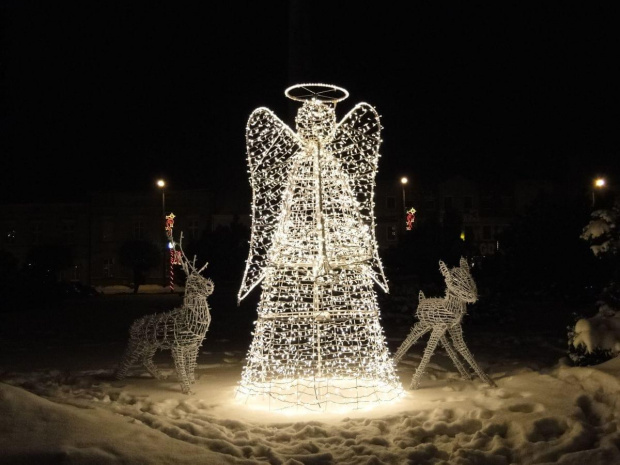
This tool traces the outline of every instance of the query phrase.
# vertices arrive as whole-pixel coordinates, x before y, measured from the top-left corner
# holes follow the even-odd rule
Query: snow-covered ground
[[[407,394],[400,401],[373,409],[345,413],[259,412],[236,402],[234,393],[250,338],[252,305],[222,308],[223,302],[213,302],[213,323],[201,350],[193,395],[182,395],[174,374],[170,355],[163,351],[155,360],[171,378],[157,381],[137,366],[122,382],[111,377],[123,349],[128,323],[140,314],[172,308],[178,301],[178,295],[147,295],[106,295],[76,301],[60,313],[0,314],[0,463],[66,464],[225,464],[229,463],[294,464],[520,464],[547,463],[601,465],[620,464],[620,433],[617,420],[620,395],[620,358],[594,367],[569,367],[565,361],[566,340],[533,326],[526,330],[515,326],[486,324],[485,328],[465,327],[465,337],[480,366],[496,381],[498,388],[489,387],[476,378],[472,382],[459,379],[450,359],[440,352],[434,356],[418,391],[407,390],[427,338],[413,347],[397,369]],[[393,351],[406,334],[410,324],[384,314],[388,345]]]

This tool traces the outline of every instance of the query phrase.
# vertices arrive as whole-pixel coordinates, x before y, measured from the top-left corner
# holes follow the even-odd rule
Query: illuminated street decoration
[[[406,228],[409,232],[413,227],[413,223],[415,222],[415,215],[416,211],[414,208],[410,208],[407,212],[406,219]]]
[[[314,410],[361,408],[395,399],[403,393],[385,342],[373,281],[387,292],[387,283],[378,254],[373,211],[374,182],[378,164],[381,127],[377,111],[365,102],[357,105],[337,124],[334,106],[349,95],[346,90],[326,84],[302,84],[286,89],[285,96],[303,103],[296,117],[296,133],[267,108],[258,108],[250,116],[246,129],[247,154],[253,195],[250,252],[238,297],[240,301],[261,282],[262,292],[252,341],[237,392],[237,399],[256,405],[261,404],[272,410],[299,407]]]
[[[166,216],[166,224],[165,228],[166,234],[169,240],[169,253],[170,257],[169,264],[169,283],[170,291],[173,292],[174,290],[174,265],[182,263],[179,259],[178,254],[180,254],[180,251],[176,251],[174,247],[173,234],[174,220],[175,216],[172,212]]]
[[[190,262],[181,249],[182,233],[179,245],[182,260],[181,265],[187,277],[182,307],[166,312],[147,315],[138,319],[131,325],[129,342],[116,374],[117,379],[123,379],[132,365],[140,361],[152,376],[158,379],[165,379],[155,365],[152,359],[157,350],[170,350],[173,358],[176,372],[183,393],[190,394],[190,384],[194,383],[198,352],[211,322],[210,310],[206,298],[213,293],[214,285],[212,280],[199,274],[206,268],[207,264],[197,270],[195,266],[196,257]]]
[[[165,220],[166,218],[165,228],[166,234],[169,239],[172,239],[174,223],[174,219],[176,216],[172,213],[168,214],[170,215],[166,215]]]
[[[421,361],[412,379],[411,388],[417,389],[422,375],[439,342],[441,342],[447,353],[463,378],[471,379],[470,374],[458,358],[457,351],[465,359],[483,381],[491,386],[495,386],[494,382],[480,369],[466,345],[463,338],[461,322],[466,310],[466,304],[476,302],[478,298],[476,285],[470,272],[468,262],[462,257],[460,261],[460,266],[449,269],[442,260],[438,263],[446,284],[446,293],[444,298],[427,298],[420,292],[416,315],[419,321],[413,327],[410,333],[397,350],[394,360],[398,364],[404,355],[415,342],[427,332],[432,331]],[[452,342],[447,338],[446,331],[450,334]]]

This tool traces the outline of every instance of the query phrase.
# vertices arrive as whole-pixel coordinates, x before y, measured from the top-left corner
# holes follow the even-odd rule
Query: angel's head
[[[295,119],[298,134],[301,139],[307,141],[316,141],[324,144],[330,142],[333,137],[336,126],[336,118],[334,106],[333,104],[321,101],[317,99],[305,100]]]

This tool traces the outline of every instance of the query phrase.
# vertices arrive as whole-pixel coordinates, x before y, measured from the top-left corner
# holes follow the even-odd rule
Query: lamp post
[[[403,214],[403,218],[405,218],[406,220],[407,214],[406,199],[405,186],[406,186],[408,182],[408,178],[403,176],[400,180],[402,189],[402,194]]]
[[[606,183],[605,179],[601,177],[599,177],[594,180],[593,185],[594,183],[594,187],[592,191],[592,207],[596,206],[595,205],[595,195],[596,189],[601,189],[605,187]]]
[[[165,188],[166,182],[162,179],[158,179],[156,185],[161,189],[162,193],[162,216],[165,220]]]
[[[161,190],[162,194],[162,220],[166,226],[165,193],[165,189],[166,183],[163,179],[159,179],[156,183]],[[166,286],[166,255],[164,252],[163,256],[162,275],[162,286]],[[167,235],[166,237],[166,244],[167,242]]]

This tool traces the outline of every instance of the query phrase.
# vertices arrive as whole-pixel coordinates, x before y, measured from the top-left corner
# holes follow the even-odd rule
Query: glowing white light
[[[349,94],[343,89],[325,84],[302,84],[286,89],[286,95],[303,103],[296,118],[296,133],[266,108],[258,108],[250,116],[246,129],[249,172],[253,194],[250,252],[238,297],[241,301],[253,288],[262,283],[262,292],[252,341],[237,392],[238,399],[251,405],[266,404],[270,410],[297,408],[320,411],[342,407],[349,410],[394,400],[403,394],[384,338],[373,281],[387,291],[387,283],[379,257],[375,236],[374,203],[374,182],[378,164],[381,126],[377,112],[368,104],[360,103],[336,124],[335,105]]]
[[[417,389],[423,373],[439,342],[440,341],[462,377],[468,379],[472,378],[457,356],[457,350],[483,381],[491,386],[495,386],[494,382],[481,370],[464,342],[461,325],[461,321],[466,311],[466,304],[476,302],[478,298],[476,285],[470,272],[468,262],[462,257],[460,261],[460,266],[449,269],[442,260],[438,263],[446,284],[446,293],[444,298],[426,298],[420,290],[419,301],[416,314],[419,320],[413,327],[410,333],[397,350],[394,359],[397,364],[413,344],[426,333],[431,331],[429,341],[411,382],[411,389]],[[450,333],[452,344],[446,335],[446,331]]]
[[[206,278],[201,275],[208,263],[199,269],[195,267],[196,256],[191,263],[181,249],[182,233],[179,244],[182,267],[187,276],[182,307],[166,312],[147,315],[136,320],[130,327],[130,337],[128,345],[115,375],[119,379],[123,379],[133,364],[140,361],[151,375],[159,380],[164,378],[155,365],[152,359],[157,350],[168,350],[172,351],[177,376],[183,393],[190,394],[190,384],[195,382],[194,373],[197,363],[198,352],[211,322],[211,316],[207,298],[214,291],[214,285],[211,279]]]
[[[165,181],[161,179],[159,180],[157,180],[157,186],[161,188],[165,187]]]
[[[604,187],[606,183],[604,178],[597,178],[594,183],[596,187],[600,187],[598,188]]]

